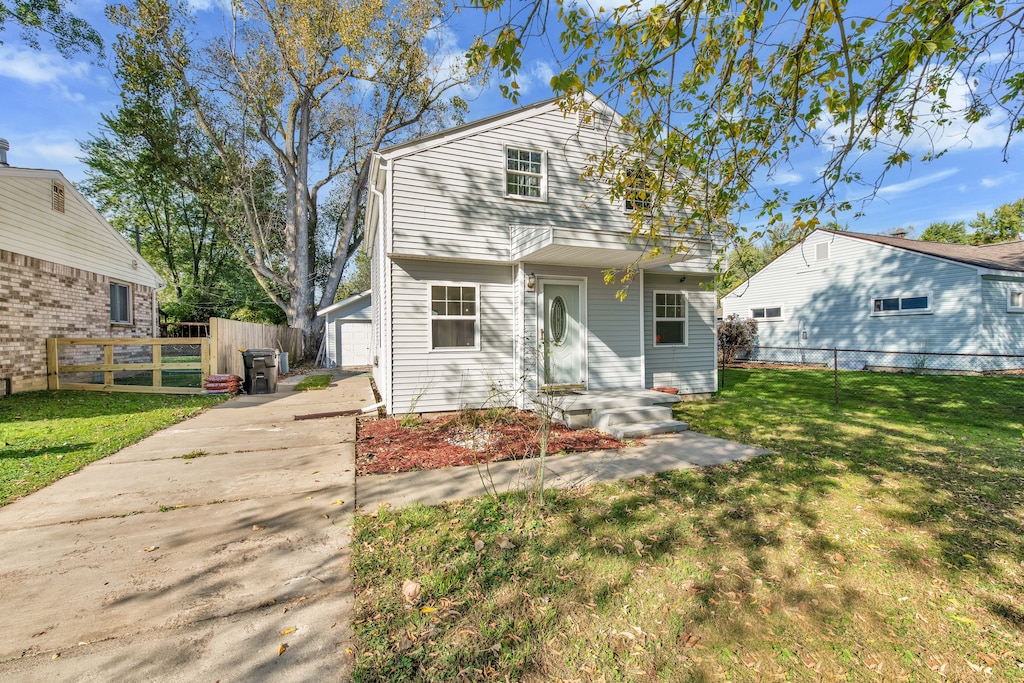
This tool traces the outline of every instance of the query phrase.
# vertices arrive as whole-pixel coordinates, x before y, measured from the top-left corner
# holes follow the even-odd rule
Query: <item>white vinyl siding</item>
[[[982,277],[980,284],[981,296],[981,325],[978,336],[985,343],[980,352],[995,354],[1024,354],[1024,310],[1017,312],[1007,306],[1012,300],[1012,294],[1024,291],[1024,272],[1012,280],[1002,278]]]
[[[601,150],[614,140],[605,129],[577,131],[575,115],[567,119],[556,108],[539,110],[536,116],[471,135],[388,162],[393,165],[394,236],[391,251],[396,257],[404,256],[502,262],[509,263],[509,226],[513,224],[581,228],[591,231],[609,230],[629,232],[633,226],[619,204],[613,206],[603,195],[603,185],[579,180],[589,152]],[[506,199],[506,152],[507,148],[533,150],[559,150],[545,155],[546,201],[510,201]]]
[[[0,167],[0,240],[0,249],[110,277],[121,281],[156,287],[162,283],[134,250],[61,176],[54,178],[54,172]],[[55,181],[64,187],[64,213],[53,210],[53,189]]]
[[[687,275],[684,283],[680,283],[680,274],[649,271],[644,273],[642,296],[636,297],[644,301],[645,387],[664,386],[677,387],[682,394],[709,393],[715,391],[716,371],[716,332],[715,323],[716,297],[709,277]],[[655,334],[655,292],[666,291],[685,292],[687,304],[687,345],[657,345]]]
[[[758,344],[767,346],[973,353],[985,345],[978,333],[979,283],[977,268],[845,235],[815,231],[722,299],[722,316],[734,314],[747,318],[753,308],[781,306],[786,319],[758,327]],[[914,298],[927,295],[930,315],[878,315],[873,310],[873,299],[892,297]],[[828,243],[830,257],[827,263],[816,262],[817,246]]]
[[[475,408],[484,407],[498,389],[508,394],[515,382],[512,266],[497,267],[490,265],[449,263],[405,259],[392,261],[392,325],[393,395],[389,409],[391,413],[450,411],[466,407]],[[479,296],[479,348],[458,348],[437,352],[430,350],[431,307],[426,289],[441,281],[456,281],[462,285],[475,286]]]

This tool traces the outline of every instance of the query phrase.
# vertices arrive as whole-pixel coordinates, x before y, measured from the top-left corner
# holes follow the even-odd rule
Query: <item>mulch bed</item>
[[[479,413],[466,412],[423,422],[416,426],[402,428],[399,420],[391,418],[361,422],[356,447],[357,475],[365,475],[415,471],[539,456],[540,419],[530,413],[511,411],[496,419],[483,419]],[[609,435],[592,429],[572,430],[560,425],[551,425],[548,453],[577,452],[618,448],[624,445]]]

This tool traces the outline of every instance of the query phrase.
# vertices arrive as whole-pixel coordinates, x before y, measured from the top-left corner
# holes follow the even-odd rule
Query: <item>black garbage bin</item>
[[[243,383],[243,389],[248,394],[258,394],[277,393],[277,351],[272,349],[250,349],[242,352],[245,373]]]

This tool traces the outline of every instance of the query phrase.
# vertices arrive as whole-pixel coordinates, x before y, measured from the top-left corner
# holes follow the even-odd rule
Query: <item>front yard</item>
[[[800,371],[735,370],[717,400],[684,405],[678,415],[698,431],[772,449],[776,454],[708,470],[683,471],[581,491],[551,492],[545,508],[520,495],[396,512],[387,510],[358,518],[353,546],[356,589],[356,680],[858,680],[1024,680],[1024,423],[1024,393],[991,385],[1009,378],[856,375],[858,401],[835,413],[830,382],[814,390]]]
[[[116,452],[158,430],[185,419],[224,399],[218,396],[193,396],[75,391],[39,391],[16,394],[0,400],[0,505],[37,490],[79,469],[89,463]]]

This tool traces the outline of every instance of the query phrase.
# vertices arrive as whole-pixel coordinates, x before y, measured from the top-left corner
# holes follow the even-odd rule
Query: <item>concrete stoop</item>
[[[570,398],[560,410],[562,422],[574,429],[590,427],[612,434],[618,440],[684,431],[688,429],[688,424],[673,419],[672,406],[680,400],[676,395],[647,390],[626,390],[620,391],[582,392]]]

